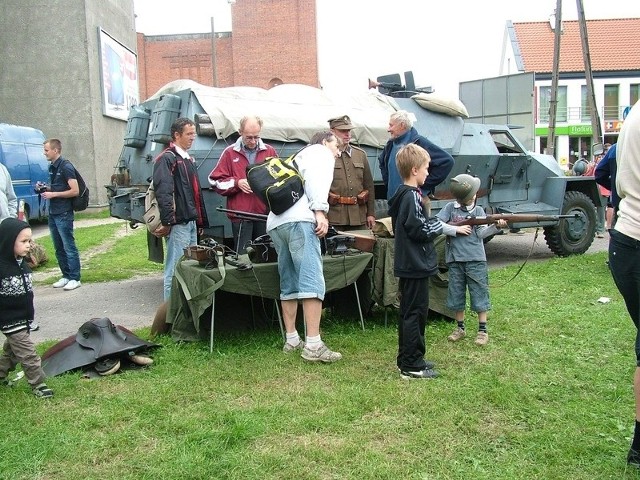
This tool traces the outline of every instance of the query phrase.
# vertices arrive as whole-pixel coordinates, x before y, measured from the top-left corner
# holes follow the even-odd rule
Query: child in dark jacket
[[[6,338],[0,358],[0,385],[12,385],[6,376],[17,367],[17,363],[21,364],[25,375],[36,397],[43,398],[53,397],[53,392],[45,383],[45,374],[41,366],[41,360],[35,349],[35,345],[30,336],[30,324],[34,318],[32,274],[24,258],[30,250],[32,240],[32,232],[27,223],[14,218],[6,218],[0,225],[0,330]]]
[[[403,379],[415,378],[426,379],[437,377],[438,373],[434,369],[434,363],[424,359],[426,349],[424,335],[429,304],[429,278],[437,273],[437,256],[433,240],[443,232],[443,228],[456,228],[451,226],[444,226],[437,218],[428,219],[422,199],[420,187],[426,180],[430,158],[427,151],[415,144],[408,144],[399,150],[396,157],[397,168],[403,180],[388,204],[395,234],[394,249],[394,273],[399,279],[400,308],[399,313],[397,366]]]

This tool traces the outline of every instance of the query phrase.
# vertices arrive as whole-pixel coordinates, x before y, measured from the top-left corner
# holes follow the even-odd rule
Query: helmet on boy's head
[[[581,158],[575,162],[572,169],[574,174],[574,175],[579,176],[584,175],[587,169],[588,164],[586,160],[583,158]]]
[[[457,200],[462,203],[466,203],[472,199],[479,189],[481,182],[480,178],[465,174],[460,174],[450,179],[450,191]]]

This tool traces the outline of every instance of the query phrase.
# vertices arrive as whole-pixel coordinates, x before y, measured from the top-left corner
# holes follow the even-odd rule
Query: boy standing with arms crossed
[[[437,377],[433,362],[425,360],[426,345],[424,335],[429,304],[429,277],[438,273],[437,256],[433,240],[446,229],[455,229],[455,227],[444,225],[436,218],[428,219],[422,200],[422,193],[420,189],[427,177],[430,158],[426,150],[415,144],[407,144],[398,151],[396,158],[396,165],[403,182],[388,203],[395,234],[394,273],[399,279],[400,309],[399,313],[397,366],[403,379],[428,379]]]
[[[505,228],[508,223],[504,220],[499,220],[495,225],[467,225],[455,227],[456,233],[450,233],[450,229],[446,229],[446,252],[445,257],[448,268],[448,284],[447,307],[455,311],[457,326],[447,340],[457,342],[466,336],[464,318],[466,303],[466,290],[469,289],[472,310],[478,313],[479,328],[475,341],[476,346],[485,346],[489,339],[487,329],[487,312],[491,307],[488,289],[488,272],[483,239],[498,233],[498,227]],[[447,204],[436,216],[443,222],[457,222],[472,217],[485,217],[484,208],[476,205],[476,195],[481,183],[480,179],[467,174],[460,174],[450,180],[450,191],[457,200]]]

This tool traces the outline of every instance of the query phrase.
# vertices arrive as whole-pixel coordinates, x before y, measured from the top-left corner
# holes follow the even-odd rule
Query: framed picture
[[[103,114],[108,116],[126,121],[131,107],[139,103],[139,89],[137,69],[137,57],[135,53],[127,48],[99,27],[98,27],[102,96]]]

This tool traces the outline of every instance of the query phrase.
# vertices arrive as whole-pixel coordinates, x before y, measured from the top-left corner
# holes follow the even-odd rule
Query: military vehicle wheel
[[[586,252],[591,245],[594,239],[596,226],[596,213],[595,206],[588,196],[581,192],[570,191],[565,193],[562,214],[572,215],[577,214],[577,218],[561,219],[557,225],[544,227],[544,234],[546,242],[551,251],[555,254],[562,257],[577,254],[582,254]]]

